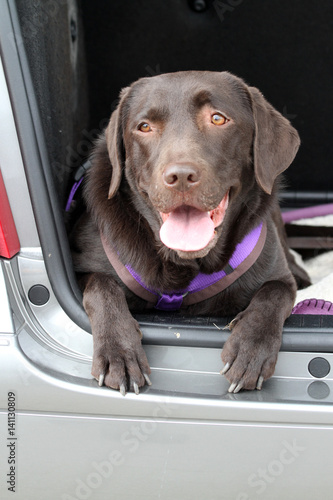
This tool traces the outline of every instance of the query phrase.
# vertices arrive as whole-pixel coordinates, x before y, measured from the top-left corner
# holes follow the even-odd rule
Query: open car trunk
[[[106,125],[112,111],[117,106],[119,90],[140,77],[181,70],[228,70],[242,77],[250,84],[258,87],[275,107],[290,120],[300,133],[302,144],[294,162],[286,173],[286,188],[282,195],[282,210],[330,202],[333,198],[333,170],[330,165],[333,146],[330,136],[330,102],[333,98],[331,91],[329,51],[333,45],[333,39],[325,20],[330,17],[332,6],[326,1],[318,8],[299,1],[290,5],[286,2],[194,2],[179,1],[161,2],[115,2],[63,1],[46,6],[41,2],[18,1],[15,31],[19,33],[19,46],[26,74],[36,92],[31,98],[31,110],[39,153],[38,162],[27,157],[25,166],[34,207],[43,253],[52,248],[52,259],[46,259],[47,271],[57,298],[69,316],[82,327],[89,330],[89,324],[81,305],[80,294],[74,276],[64,222],[66,202],[78,168],[88,156],[97,135]],[[305,326],[322,328],[333,327],[333,319],[326,317],[309,318],[295,317],[287,321],[286,332],[293,330],[293,347],[298,350],[309,349]],[[154,314],[151,324],[166,323],[167,319]],[[315,350],[326,350],[329,346],[319,345],[312,335]],[[160,330],[153,333],[154,341],[159,342]],[[283,346],[289,348],[287,338],[285,334]],[[315,251],[325,243],[319,242]],[[17,115],[18,123],[24,119]],[[224,339],[220,333],[218,342]]]
[[[261,90],[269,102],[291,121],[300,134],[302,145],[288,172],[280,204],[283,210],[333,203],[333,149],[331,115],[333,96],[331,88],[333,39],[330,21],[333,15],[333,3],[328,0],[316,4],[313,0],[278,1],[242,0],[158,1],[56,0],[9,0],[2,2],[1,29],[1,54],[10,95],[41,252],[38,245],[22,245],[21,254],[3,265],[11,291],[11,303],[20,332],[18,339],[20,352],[45,375],[35,386],[51,396],[41,401],[22,389],[21,412],[103,416],[101,435],[89,434],[90,424],[81,424],[88,448],[93,458],[96,441],[101,447],[101,458],[117,446],[117,436],[127,434],[126,419],[149,421],[152,425],[141,440],[136,436],[140,455],[156,474],[145,490],[137,476],[145,471],[145,462],[133,462],[133,491],[121,497],[126,469],[110,479],[119,498],[226,498],[253,499],[270,487],[273,492],[268,498],[309,498],[310,476],[316,475],[316,486],[328,495],[329,474],[326,470],[331,432],[331,392],[333,381],[329,370],[333,359],[333,315],[293,315],[286,321],[281,351],[274,378],[265,383],[263,390],[227,395],[228,384],[220,375],[220,351],[229,333],[223,329],[231,318],[186,318],[179,313],[171,314],[154,312],[139,316],[145,348],[151,365],[153,386],[144,389],[138,398],[130,394],[122,398],[114,391],[98,388],[90,373],[92,346],[89,322],[82,305],[82,298],[73,269],[67,233],[65,209],[76,171],[88,156],[95,138],[104,127],[117,104],[119,90],[140,77],[181,70],[230,71]],[[273,464],[265,447],[270,441],[278,454],[293,445],[295,438],[300,447],[292,455],[304,478],[299,495],[292,487],[295,470],[283,463],[285,487],[278,482],[277,465],[266,481],[258,473],[260,462],[251,465],[251,454],[258,446],[268,465]],[[332,244],[329,231],[302,246],[299,232],[289,228],[294,246],[307,258],[328,250]],[[74,471],[66,470],[60,491],[55,480],[45,473],[57,493],[74,491],[73,474],[88,482],[74,465]],[[218,482],[214,482],[222,462],[230,474],[225,497],[219,496]],[[237,487],[238,476],[231,466],[241,449],[245,449],[244,482]],[[205,461],[211,463],[211,473],[203,483],[192,472]],[[201,457],[192,441],[195,428],[182,426],[186,422],[200,425]],[[101,436],[111,432],[107,427],[108,417],[113,421],[113,434],[108,449]],[[215,442],[223,439],[231,453],[223,459]],[[177,494],[177,486],[185,475],[191,483],[185,493]],[[64,424],[64,435],[75,447],[77,443],[69,424]],[[33,422],[26,418],[21,432],[33,432]],[[163,466],[170,481],[162,492],[161,488]],[[95,490],[95,499],[104,498],[104,483]],[[164,461],[153,445],[170,455],[170,462]],[[328,434],[316,433],[319,425],[326,426]],[[150,454],[147,458],[142,443],[147,440]],[[321,458],[315,454],[318,444],[324,449]],[[14,187],[8,196],[15,203]],[[38,378],[35,372],[30,373],[30,382]],[[178,446],[182,439],[188,444],[183,449]],[[47,442],[47,426],[41,431]],[[310,472],[316,459],[316,474]],[[41,439],[40,454],[45,453]],[[172,447],[170,434],[177,443]]]

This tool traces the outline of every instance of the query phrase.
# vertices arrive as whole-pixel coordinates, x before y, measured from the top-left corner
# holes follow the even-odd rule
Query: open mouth
[[[195,252],[206,248],[215,235],[215,229],[222,224],[228,206],[229,198],[229,190],[217,207],[210,211],[205,212],[191,206],[185,205],[180,206],[170,213],[160,213],[163,223],[160,232],[161,241],[168,247],[175,250],[186,252]]]

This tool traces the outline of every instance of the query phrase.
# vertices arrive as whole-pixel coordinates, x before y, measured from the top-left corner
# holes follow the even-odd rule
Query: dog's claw
[[[258,381],[256,387],[257,390],[261,390],[262,388],[263,383],[264,381],[264,377],[262,376],[261,375],[258,379]]]
[[[231,384],[228,390],[229,393],[233,393],[235,394],[237,393],[243,388],[244,384],[243,380],[239,381],[241,382],[235,382]]]
[[[236,382],[234,383],[232,383],[229,388],[228,391],[229,393],[233,393],[235,389],[238,385],[238,383]]]
[[[237,393],[243,388],[244,382],[242,381],[241,380],[235,388],[233,392],[236,394]]]
[[[126,388],[124,384],[121,384],[119,388],[120,394],[123,396],[127,395],[126,394]]]
[[[138,384],[134,382],[133,384],[133,388],[136,395],[139,395],[139,389]]]
[[[232,383],[229,388],[227,392],[237,394],[242,388],[243,390],[244,383],[242,379],[241,381]],[[258,379],[258,381],[256,387],[257,390],[261,390],[264,381],[264,377],[262,376],[261,375]]]
[[[98,383],[99,387],[102,387],[104,384],[105,374],[103,373],[102,372],[99,376]]]
[[[228,361],[220,372],[221,375],[224,375],[228,371],[230,367],[230,363]]]
[[[223,330],[229,330],[231,331],[235,325],[236,321],[237,321],[237,317],[235,317],[235,318],[228,323],[228,324],[223,327]]]
[[[147,374],[143,374],[144,377],[147,384],[147,385],[151,386],[152,384],[152,383],[149,378]]]

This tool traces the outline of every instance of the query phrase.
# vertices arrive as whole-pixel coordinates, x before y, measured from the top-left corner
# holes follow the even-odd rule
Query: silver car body
[[[71,319],[55,295],[47,272],[46,259],[52,259],[52,249],[42,249],[26,177],[7,79],[1,63],[0,70],[0,94],[1,122],[0,165],[21,246],[20,251],[13,259],[0,259],[0,444],[0,498],[62,500],[83,499],[104,500],[108,498],[144,500],[235,500],[266,499],[303,500],[332,498],[333,484],[332,468],[333,430],[333,376],[330,371],[324,376],[312,376],[308,364],[315,358],[320,358],[332,365],[333,357],[328,348],[317,351],[313,346],[327,343],[333,332],[331,328],[323,328],[319,320],[302,333],[310,339],[310,348],[298,352],[288,348],[281,351],[273,378],[265,383],[262,391],[244,392],[234,395],[227,392],[229,384],[220,374],[221,364],[218,341],[205,347],[204,340],[189,347],[184,341],[194,331],[202,340],[205,335],[221,336],[224,323],[207,323],[141,319],[146,351],[152,370],[152,386],[144,388],[138,396],[130,392],[124,397],[115,391],[100,387],[90,374],[92,347],[92,335]],[[29,292],[37,283],[49,290],[49,298],[44,305],[35,305],[29,298]],[[284,333],[291,347],[294,333],[291,325]],[[153,342],[156,334],[164,335],[169,341]],[[17,46],[13,43],[13,58],[17,58]],[[18,74],[17,85],[22,85],[23,76]]]

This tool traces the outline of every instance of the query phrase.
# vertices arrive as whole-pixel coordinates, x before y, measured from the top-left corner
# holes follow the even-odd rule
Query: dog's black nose
[[[164,170],[163,177],[164,182],[168,187],[173,188],[179,191],[186,191],[193,187],[200,182],[200,172],[199,168],[193,165],[185,164],[174,164],[170,165]]]

